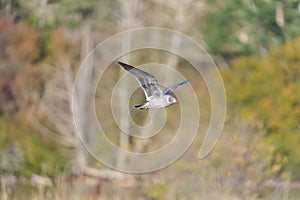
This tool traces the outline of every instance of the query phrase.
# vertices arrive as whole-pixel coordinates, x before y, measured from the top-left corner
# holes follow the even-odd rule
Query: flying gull
[[[121,66],[136,78],[139,83],[140,86],[143,90],[145,94],[147,102],[141,105],[135,106],[133,106],[137,109],[148,109],[153,108],[158,109],[167,107],[174,104],[178,104],[179,102],[172,96],[174,93],[175,89],[184,84],[189,82],[189,80],[186,80],[171,86],[167,88],[161,89],[160,88],[157,81],[154,76],[146,72],[134,67],[124,63],[120,62],[118,62]]]

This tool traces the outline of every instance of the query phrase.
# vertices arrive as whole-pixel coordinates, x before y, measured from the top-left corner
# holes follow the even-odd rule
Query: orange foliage
[[[266,97],[262,100],[262,107],[267,110],[268,110],[273,107],[273,98],[270,96]]]
[[[19,24],[15,27],[14,32],[13,41],[11,45],[10,46],[10,50],[11,56],[15,56],[20,62],[25,63],[32,63],[38,59],[39,57],[39,46],[38,42],[39,38],[39,32],[35,31],[30,27],[24,24]]]
[[[80,49],[80,41],[74,38],[66,36],[66,34],[64,28],[56,28],[58,29],[54,29],[48,34],[50,35],[49,42],[47,50],[47,57],[46,62],[57,67],[63,67],[68,66],[69,61],[79,61],[78,56],[79,58],[78,53]]]
[[[39,33],[26,24],[14,24],[12,20],[8,18],[2,18],[0,21],[0,32],[1,36],[0,41],[0,48],[1,54],[0,58],[1,62],[0,74],[2,78],[0,80],[0,90],[1,94],[0,101],[0,113],[3,112],[9,113],[24,109],[28,109],[32,104],[31,100],[33,91],[40,91],[42,87],[43,76],[41,70],[33,63],[39,58]]]

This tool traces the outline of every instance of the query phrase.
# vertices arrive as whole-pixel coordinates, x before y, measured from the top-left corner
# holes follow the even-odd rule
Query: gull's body
[[[164,108],[174,104],[178,104],[178,101],[172,96],[174,92],[175,89],[184,84],[190,81],[186,80],[179,83],[178,83],[170,87],[166,88],[162,90],[159,86],[157,80],[150,74],[144,71],[124,63],[120,62],[118,62],[121,66],[135,77],[139,83],[145,94],[147,103],[137,106],[135,106],[135,108],[140,109],[148,109],[152,108],[157,109]]]

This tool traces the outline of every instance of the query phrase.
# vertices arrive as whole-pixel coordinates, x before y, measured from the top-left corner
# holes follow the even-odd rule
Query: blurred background
[[[171,199],[300,199],[300,20],[300,2],[296,0],[189,0],[180,1],[164,0],[142,1],[138,0],[0,0],[0,176],[1,180],[0,199],[117,199],[144,199],[148,200]],[[175,29],[188,35],[203,45],[216,63],[222,75],[227,95],[227,113],[225,125],[221,137],[212,152],[203,161],[196,158],[206,131],[203,127],[209,123],[211,107],[209,94],[204,81],[184,59],[169,53],[149,49],[137,51],[125,56],[130,63],[136,65],[151,62],[159,63],[171,66],[188,77],[200,103],[201,111],[201,122],[198,136],[187,152],[176,162],[170,166],[155,172],[139,175],[121,173],[107,168],[89,155],[82,146],[75,131],[71,109],[71,96],[75,75],[82,61],[97,44],[116,33],[134,28],[152,26]],[[105,133],[115,144],[136,152],[146,152],[164,145],[171,137],[178,124],[178,108],[170,107],[165,132],[161,138],[155,138],[150,142],[145,142],[119,134],[118,127],[114,124],[109,105],[113,86],[124,72],[112,63],[105,72],[104,80],[100,80],[96,96],[97,118],[105,120]],[[133,111],[132,117],[138,124],[140,119],[147,119],[146,114]],[[116,161],[120,165],[126,165],[126,159],[121,154]],[[140,97],[140,104],[144,99],[142,91],[137,91],[134,95]],[[130,127],[129,119],[125,118],[121,122]],[[123,92],[120,96],[130,95]],[[178,41],[174,40],[174,49]],[[90,116],[82,116],[84,120]]]

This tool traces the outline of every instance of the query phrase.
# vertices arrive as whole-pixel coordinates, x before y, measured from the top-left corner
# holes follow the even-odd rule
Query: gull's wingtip
[[[117,63],[122,66],[125,65],[126,65],[126,64],[120,61],[117,62]]]
[[[179,84],[181,85],[185,84],[191,81],[187,80],[184,80],[186,81],[183,81]]]
[[[125,70],[130,70],[134,68],[134,67],[128,64],[118,61],[118,64],[122,66]]]

